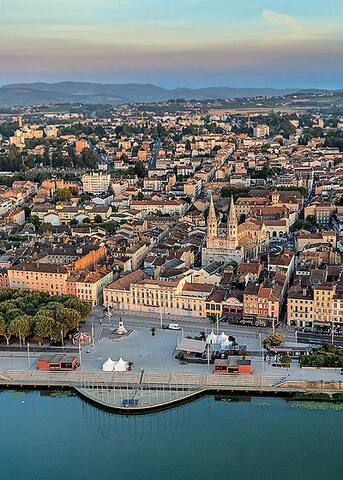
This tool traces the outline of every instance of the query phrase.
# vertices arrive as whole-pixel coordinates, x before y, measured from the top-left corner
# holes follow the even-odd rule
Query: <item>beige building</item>
[[[79,298],[86,301],[91,302],[93,306],[102,304],[103,298],[103,288],[113,281],[113,271],[107,271],[102,269],[92,272],[87,271],[77,272],[73,272],[67,280],[66,283],[66,289],[68,294],[76,295]]]
[[[210,296],[215,286],[206,284],[191,283],[191,275],[187,275],[180,280],[171,281],[161,280],[154,280],[146,278],[143,272],[139,270],[130,273],[108,285],[104,290],[104,306],[116,309],[158,313],[162,314],[164,318],[167,314],[176,315],[184,315],[201,318],[212,312],[212,306],[219,304]]]
[[[143,212],[147,214],[161,212],[162,214],[177,215],[181,216],[186,213],[188,207],[187,203],[181,200],[132,200],[130,203],[130,208],[137,211]]]
[[[245,317],[249,317],[264,321],[273,319],[277,322],[279,319],[281,305],[280,304],[280,296],[281,290],[278,285],[271,287],[267,287],[259,284],[249,283],[244,291],[243,300],[243,313]]]
[[[102,303],[102,294],[104,287],[110,283],[113,279],[113,272],[102,269],[94,271],[76,271],[72,272],[65,266],[56,264],[38,263],[24,263],[8,268],[8,280],[10,288],[47,292],[51,295],[59,295],[68,294],[75,295],[79,298],[90,302],[94,306]]]
[[[305,230],[302,230],[297,233],[296,238],[296,242],[297,250],[301,252],[306,248],[309,248],[314,246],[319,245],[325,244],[330,245],[336,248],[337,240],[335,231],[331,230],[319,232],[312,233]]]
[[[47,204],[33,206],[32,214],[38,217],[42,221],[53,225],[68,224],[74,219],[82,223],[84,219],[88,218],[92,221],[94,221],[96,216],[100,216],[104,222],[111,216],[112,212],[111,206],[103,205],[93,205],[79,206],[59,204],[55,205]]]
[[[69,272],[67,268],[60,265],[37,263],[22,263],[8,268],[8,279],[10,288],[45,291],[51,295],[60,295],[66,293],[66,281],[69,276]]]
[[[343,325],[343,284],[338,284],[325,282],[312,288],[294,290],[289,292],[287,304],[287,324],[302,327],[311,327],[315,325],[323,325],[332,326],[332,324]]]
[[[126,249],[126,256],[130,257],[131,261],[131,268],[133,271],[138,269],[147,255],[149,251],[148,245],[147,244],[143,242],[139,242]]]
[[[110,183],[110,174],[102,171],[97,171],[93,172],[90,172],[83,175],[82,178],[83,191],[87,193],[98,194],[105,193],[108,191]]]
[[[202,183],[201,179],[189,179],[184,183],[183,188],[184,194],[192,198],[193,199],[197,198],[202,189]]]

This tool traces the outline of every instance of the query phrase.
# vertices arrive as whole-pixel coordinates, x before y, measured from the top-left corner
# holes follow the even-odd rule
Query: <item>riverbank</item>
[[[195,397],[213,393],[237,393],[245,395],[262,395],[286,397],[294,397],[298,399],[343,400],[343,381],[323,381],[289,380],[285,377],[279,377],[248,375],[212,375],[170,373],[170,374],[153,373],[115,372],[117,373],[76,371],[69,372],[11,371],[3,371],[0,375],[0,388],[38,388],[68,388],[75,389],[82,397],[107,410],[131,412],[146,412],[170,407],[176,404],[189,401]]]

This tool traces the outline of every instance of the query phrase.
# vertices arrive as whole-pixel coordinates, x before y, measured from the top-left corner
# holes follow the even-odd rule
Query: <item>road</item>
[[[155,314],[142,314],[138,312],[124,312],[114,311],[111,318],[111,322],[117,324],[121,316],[127,328],[137,329],[142,328],[161,328],[161,318]],[[167,325],[170,323],[178,323],[183,330],[184,335],[197,335],[202,331],[209,332],[212,330],[217,331],[217,324],[212,322],[208,319],[180,317],[176,317],[167,315],[162,318],[163,325]],[[255,327],[236,325],[221,321],[218,324],[218,330],[239,338],[240,339],[255,339],[264,338],[272,333],[272,329],[267,327]],[[323,343],[332,343],[332,339],[331,335],[325,335],[321,334],[296,332],[294,328],[282,325],[277,328],[277,332],[285,336],[287,342],[319,345]],[[343,347],[343,336],[334,335],[334,345]],[[106,315],[104,318],[104,313],[100,310],[97,315],[97,321],[101,316],[106,323]]]
[[[202,330],[209,333],[213,329],[215,332],[217,329],[217,324],[205,319],[194,318],[190,319],[186,317],[173,317],[166,316],[162,319],[163,325],[167,325],[170,323],[178,323],[183,330],[184,335],[198,335]],[[141,315],[138,313],[131,313],[126,312],[122,313],[118,312],[113,312],[111,319],[111,323],[118,324],[119,317],[122,317],[126,328],[138,329],[143,328],[143,329],[155,327],[156,328],[161,328],[161,319],[157,316],[149,316]],[[260,332],[263,339],[271,333],[271,328],[254,328],[246,326],[234,325],[224,322],[219,322],[218,327],[219,332],[223,331],[228,334],[239,337],[241,339],[260,339]],[[282,333],[286,335],[287,340],[295,342],[294,332],[289,333],[283,328]],[[108,318],[104,317],[104,322],[106,322]],[[281,333],[281,329],[277,330]]]
[[[157,139],[152,148],[151,158],[150,159],[148,168],[149,170],[153,170],[156,169],[157,162],[159,151],[161,147],[162,144],[161,139]]]
[[[301,343],[306,343],[318,345],[325,343],[332,343],[332,336],[330,335],[319,334],[309,333],[298,333],[297,338],[298,336],[298,342]],[[338,346],[343,347],[343,338],[340,334],[340,336],[335,335],[333,339],[334,345]]]

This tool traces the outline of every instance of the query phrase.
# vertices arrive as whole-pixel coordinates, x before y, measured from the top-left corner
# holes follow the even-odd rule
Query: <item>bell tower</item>
[[[216,214],[214,205],[213,200],[212,193],[211,195],[209,209],[209,211],[207,221],[208,226],[207,231],[207,247],[211,247],[213,240],[215,240],[218,234],[218,226]]]
[[[227,227],[228,236],[228,240],[233,243],[236,248],[238,241],[238,234],[237,230],[238,226],[237,216],[236,209],[233,198],[233,196],[231,196],[231,200]]]

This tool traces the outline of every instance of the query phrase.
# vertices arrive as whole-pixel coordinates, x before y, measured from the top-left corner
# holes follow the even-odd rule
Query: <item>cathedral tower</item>
[[[213,200],[212,193],[211,195],[209,209],[209,211],[207,221],[208,228],[207,229],[207,245],[209,246],[212,242],[217,237],[218,231],[218,227],[217,229],[218,224],[214,205]]]
[[[230,210],[229,211],[227,228],[228,234],[228,238],[236,247],[238,243],[238,234],[237,230],[238,226],[237,216],[236,209],[233,198],[233,196],[231,196]]]

